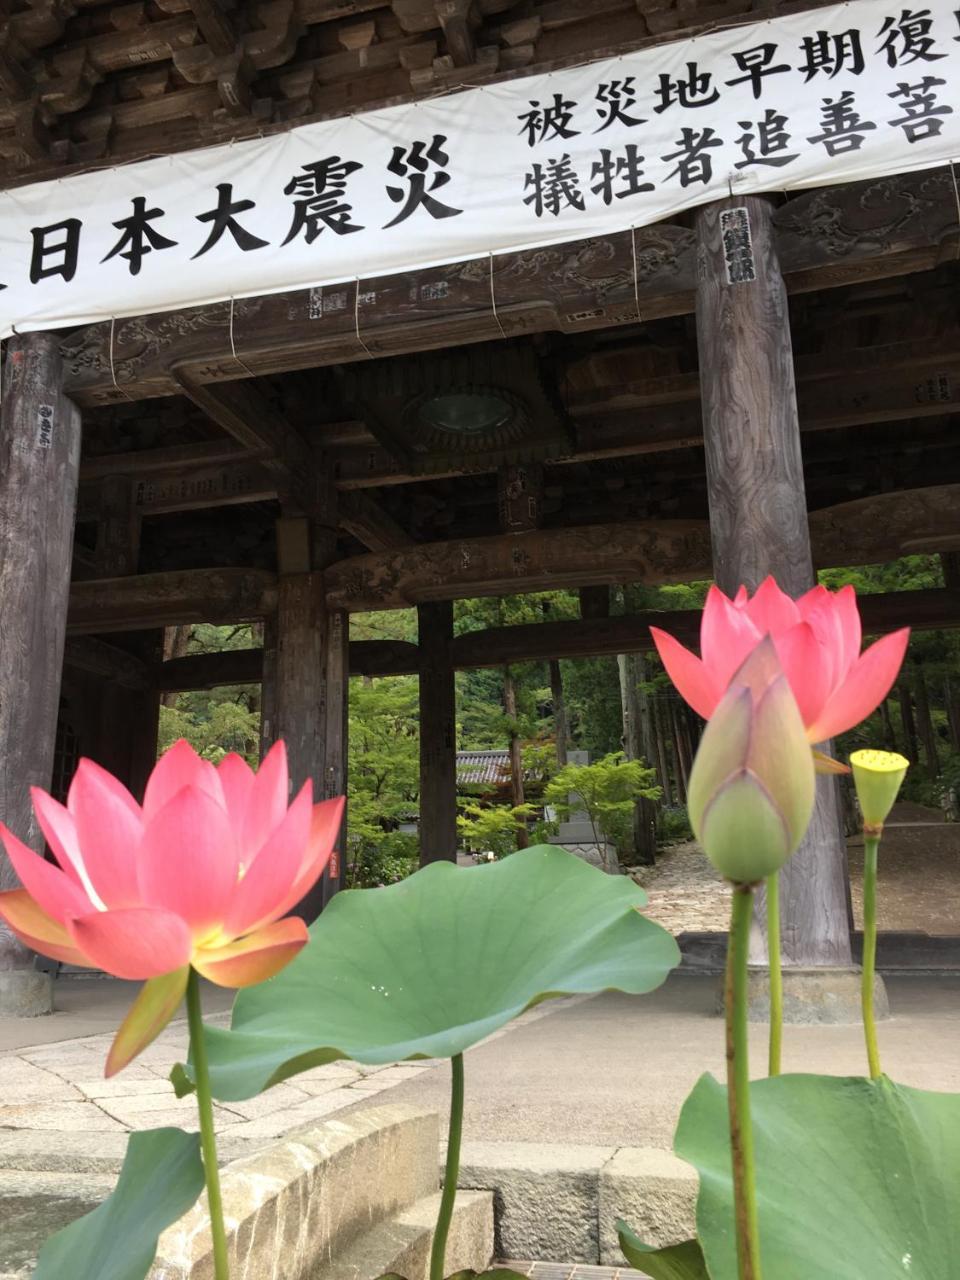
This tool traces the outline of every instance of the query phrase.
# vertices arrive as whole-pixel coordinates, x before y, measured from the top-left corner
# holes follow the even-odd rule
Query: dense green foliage
[[[416,677],[351,680],[349,754],[350,882],[357,885],[393,883],[416,865],[416,838],[398,829],[416,817],[419,801],[419,732]],[[835,745],[842,756],[861,746],[895,747],[915,762],[903,794],[926,805],[948,805],[960,786],[960,635],[950,631],[916,633],[898,690],[872,717]],[[530,661],[510,668],[517,703],[515,717],[504,711],[504,669],[488,668],[458,673],[458,746],[463,750],[505,750],[513,733],[522,740],[525,775],[548,783],[558,767],[549,664]],[[160,748],[184,735],[206,757],[216,759],[232,749],[255,762],[259,748],[259,687],[237,686],[180,695],[161,711]],[[570,747],[587,750],[602,770],[624,745],[620,680],[616,658],[560,661]],[[639,689],[662,746],[662,758],[652,749],[638,788],[646,795],[661,785],[663,802],[658,833],[664,842],[688,837],[684,800],[684,762],[678,757],[677,720],[685,715],[655,655],[645,655]],[[544,798],[540,781],[528,787],[527,810],[511,814],[508,795],[464,795],[459,828],[467,848],[509,853],[518,818],[535,822],[543,799],[554,804],[567,784],[555,784]],[[553,591],[516,597],[458,601],[455,608],[455,632],[578,618],[580,601],[575,591]],[[832,590],[851,582],[860,594],[942,587],[939,557],[909,556],[889,565],[827,570],[819,577]],[[708,583],[653,587],[633,586],[612,593],[614,611],[692,609],[702,606]],[[354,616],[350,630],[354,639],[417,640],[416,610]],[[260,643],[254,627],[201,627],[191,630],[188,653],[247,647]],[[622,809],[597,824],[616,843],[629,826],[629,803],[621,799]],[[695,732],[686,745],[695,749]]]

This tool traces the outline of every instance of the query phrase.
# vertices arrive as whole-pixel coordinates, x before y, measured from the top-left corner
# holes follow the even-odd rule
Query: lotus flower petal
[[[0,823],[0,836],[11,863],[25,889],[47,915],[63,924],[72,915],[85,914],[94,908],[87,895],[74,879],[33,851]]]
[[[210,762],[200,758],[192,747],[182,738],[165,752],[154,767],[146,786],[143,809],[144,821],[148,822],[182,789],[189,786],[205,792],[222,807],[224,803],[223,789],[216,769]]]
[[[280,822],[256,856],[233,893],[222,925],[224,934],[232,938],[251,932],[277,918],[298,877],[305,850],[309,843],[313,809],[312,798],[312,783],[307,781]]]
[[[148,821],[142,839],[139,861],[139,879],[143,902],[175,913],[190,926],[198,940],[217,930],[237,888],[239,869],[234,832],[226,811],[207,791],[188,785],[181,789]]]
[[[658,651],[673,684],[693,709],[709,720],[752,646],[748,643],[751,631],[772,637],[807,728],[808,742],[815,743],[852,727],[870,714],[888,693],[905,650],[908,632],[889,637],[860,657],[861,625],[854,589],[848,586],[835,594],[818,585],[795,602],[768,577],[751,599],[743,586],[732,601],[713,586],[708,596],[701,623],[701,660],[660,629],[650,628]]]
[[[742,686],[734,686],[729,690],[706,726],[689,778],[687,791],[688,811],[692,825],[697,831],[707,806],[731,775],[745,766],[749,754],[752,725],[753,698],[750,689]]]
[[[709,859],[725,878],[735,883],[757,883],[783,866],[792,852],[790,836],[781,814],[761,782],[749,771],[744,770],[726,783],[707,807],[695,832]]]
[[[87,759],[79,767],[70,788],[69,805],[74,821],[81,862],[101,904],[111,908],[137,906],[140,900],[137,872],[137,856],[143,829],[142,817],[138,805],[131,809],[129,793],[107,772]]]
[[[755,626],[746,609],[737,606],[715,587],[711,587],[704,607],[701,624],[701,651],[704,663],[710,670],[715,688],[722,693],[733,674],[763,637],[764,631]]]
[[[651,633],[659,655],[670,678],[682,696],[694,710],[705,719],[709,719],[715,709],[723,690],[718,688],[713,675],[707,668],[704,662],[667,633],[656,627],[650,627]]]
[[[78,949],[64,926],[45,913],[25,889],[0,893],[0,914],[15,935],[29,948],[60,962],[82,966],[91,967],[91,961]]]
[[[903,662],[910,634],[908,629],[903,629],[881,639],[864,652],[850,670],[845,681],[834,690],[814,724],[808,728],[808,738],[814,742],[824,741],[857,725],[875,710],[888,694],[893,686]]]
[[[767,576],[747,605],[745,611],[752,621],[759,635],[774,635],[791,628],[801,621],[801,612],[797,604],[787,593],[783,592],[772,576]]]
[[[823,659],[822,643],[810,622],[803,622],[772,638],[780,665],[789,682],[805,724],[813,722],[822,709],[830,693],[831,685],[828,665]]]
[[[241,988],[261,983],[281,971],[296,955],[308,941],[309,936],[305,923],[297,917],[289,917],[272,923],[240,940],[218,948],[198,949],[193,960],[194,968],[211,982],[228,988]]]
[[[110,1078],[126,1066],[156,1038],[175,1014],[186,992],[190,969],[188,964],[181,968],[147,981],[142,988],[117,1032],[108,1055],[105,1071],[106,1078]]]
[[[238,850],[244,850],[243,834],[247,811],[255,777],[254,772],[244,759],[235,753],[230,753],[216,766],[224,797],[224,802],[236,835]]]
[[[31,787],[31,797],[35,813],[41,830],[60,867],[95,901],[96,895],[83,861],[78,840],[73,816],[68,809],[38,787]]]
[[[345,806],[345,798],[339,797],[314,805],[311,826],[311,832],[307,850],[296,879],[278,914],[285,914],[296,906],[315,884],[329,861],[340,834]]]
[[[789,853],[793,853],[805,834],[811,819],[815,800],[816,778],[813,759],[807,741],[799,708],[785,676],[773,682],[755,707],[749,753],[747,761],[748,768],[759,777],[782,818],[789,837]]]
[[[159,908],[142,907],[91,913],[67,922],[67,929],[74,943],[88,958],[88,963],[120,978],[142,980],[159,977],[189,963],[193,949],[193,941],[190,929],[181,917],[171,911]]]
[[[241,848],[251,856],[259,850],[282,820],[287,808],[289,797],[289,779],[285,744],[280,740],[269,750],[255,776],[245,815]]]

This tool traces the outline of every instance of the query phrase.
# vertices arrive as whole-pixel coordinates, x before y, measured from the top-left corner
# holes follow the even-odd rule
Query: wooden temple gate
[[[958,199],[950,167],[779,197],[730,197],[667,223],[554,247],[334,286],[13,337],[7,344],[0,417],[0,815],[20,836],[37,844],[27,787],[50,783],[61,684],[84,750],[139,787],[152,758],[161,692],[262,680],[265,736],[287,740],[295,786],[311,777],[320,796],[346,787],[346,693],[350,674],[420,674],[424,857],[455,857],[455,669],[648,649],[649,615],[548,622],[453,637],[451,601],[460,597],[714,578],[728,591],[772,573],[795,594],[811,586],[815,569],[960,549],[960,352]],[[704,6],[673,0],[311,0],[235,11],[218,0],[162,0],[156,5],[57,5],[28,0],[0,57],[0,149],[9,185],[58,174],[99,154],[116,160],[255,132],[269,116],[282,128],[285,77],[311,86],[309,113],[378,100],[679,36],[703,22],[818,7],[730,0]],[[833,784],[823,779],[814,828],[784,877],[784,959],[792,966],[851,965],[844,854]],[[958,625],[960,586],[865,599],[866,630]],[[264,622],[264,649],[161,660],[162,627],[243,620]],[[421,643],[348,642],[350,612],[418,606]],[[726,213],[750,223],[754,278],[748,287],[730,285],[723,247]],[[26,973],[31,957],[0,934],[0,968]],[[694,641],[697,618],[671,613],[670,629]],[[32,447],[52,405],[56,426],[48,449]],[[80,85],[53,98],[45,66]],[[314,911],[338,888],[338,870],[318,890]],[[306,29],[315,55],[299,59],[296,38]],[[179,121],[175,143],[161,141],[169,120]],[[13,881],[0,860],[0,887]]]

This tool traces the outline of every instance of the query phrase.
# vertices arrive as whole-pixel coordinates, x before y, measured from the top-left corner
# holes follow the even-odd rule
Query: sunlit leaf
[[[699,1242],[695,1240],[661,1248],[645,1245],[625,1223],[619,1221],[617,1225],[620,1245],[626,1259],[634,1269],[656,1280],[710,1280]]]
[[[942,1280],[960,1274],[960,1095],[921,1091],[881,1080],[795,1075],[755,1081],[750,1087],[756,1146],[762,1273],[777,1280],[809,1280],[820,1276],[835,1280]],[[698,1235],[713,1280],[737,1280],[726,1090],[709,1075],[701,1078],[683,1108],[675,1142],[676,1153],[699,1169]]]
[[[657,988],[680,959],[675,939],[636,910],[647,902],[643,890],[627,877],[608,876],[556,847],[539,845],[494,864],[462,868],[446,862],[430,865],[405,881],[386,888],[339,893],[312,928],[310,944],[282,974],[263,985],[241,992],[235,1005],[232,1031],[207,1028],[215,1096],[241,1100],[297,1073],[342,1057],[373,1064],[419,1057],[450,1057],[464,1051],[528,1008],[552,996],[614,989],[639,994]]]
[[[153,1263],[160,1234],[193,1207],[205,1185],[199,1134],[166,1128],[131,1134],[116,1188],[103,1204],[48,1239],[41,1250],[33,1280],[143,1280]]]

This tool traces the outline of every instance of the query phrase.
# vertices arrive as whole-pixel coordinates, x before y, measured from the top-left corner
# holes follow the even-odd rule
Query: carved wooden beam
[[[136,655],[109,644],[90,635],[68,637],[65,645],[64,662],[65,666],[84,671],[114,681],[125,688],[143,690],[153,687],[153,680],[149,665]]]
[[[366,611],[406,607],[429,600],[513,594],[520,592],[632,582],[660,583],[709,578],[712,572],[709,529],[705,521],[660,521],[581,526],[422,544],[413,548],[349,558],[330,567],[326,576],[328,606],[335,609]],[[809,514],[814,563],[819,567],[883,562],[912,551],[953,550],[960,546],[960,485],[943,486],[882,494]]]
[[[349,558],[330,566],[325,576],[329,608],[362,611],[407,607],[431,600],[498,595],[589,585],[613,585],[626,581],[662,582],[687,580],[709,575],[710,554],[709,531],[705,522],[666,521],[556,529],[418,545],[413,548]]]
[[[275,476],[283,499],[303,511],[311,512],[316,504],[314,477],[316,461],[312,450],[296,429],[250,379],[209,386],[199,382],[193,372],[181,367],[174,371],[182,392],[253,457],[262,459],[262,466]]]
[[[209,654],[190,655],[161,663],[152,674],[152,686],[158,690],[179,692],[225,685],[261,682],[263,666],[263,649],[242,649]],[[350,673],[359,676],[387,676],[413,674],[417,672],[418,645],[400,641],[355,641],[350,644]]]
[[[338,525],[352,534],[363,545],[372,551],[385,551],[414,545],[414,540],[393,517],[371,498],[362,493],[341,494],[338,504]]]
[[[268,571],[248,568],[229,568],[177,571],[72,583],[68,619],[68,634],[73,635],[144,629],[151,627],[205,622],[216,623],[258,619],[276,611],[276,576]]]
[[[117,322],[111,371],[109,322],[85,327],[63,341],[68,393],[82,405],[175,394],[179,389],[172,367],[188,361],[198,382],[228,381],[239,376],[234,351],[255,375],[447,346],[551,330],[570,332],[636,322],[638,301],[643,320],[692,312],[696,280],[694,233],[682,226],[660,224],[636,230],[637,275],[630,232],[496,258],[494,270],[497,317],[491,308],[489,264],[473,262],[364,281],[356,316],[351,284],[236,301],[231,343],[231,303]],[[790,290],[798,292],[929,269],[951,254],[957,239],[956,198],[949,168],[806,192],[782,205],[776,216],[779,255]]]

